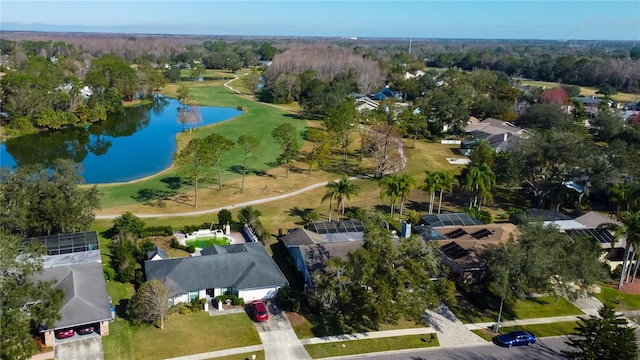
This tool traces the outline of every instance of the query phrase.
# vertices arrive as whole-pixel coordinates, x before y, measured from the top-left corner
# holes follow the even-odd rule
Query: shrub
[[[212,223],[202,223],[204,224],[196,225],[187,225],[182,228],[183,232],[188,233],[190,233],[200,229],[208,229],[211,227]]]
[[[276,295],[276,301],[279,306],[286,311],[297,312],[300,310],[300,300],[297,293],[294,290],[294,289],[287,285],[285,285],[279,289]]]
[[[218,220],[219,225],[224,225],[228,223],[231,224],[233,221],[232,213],[228,210],[227,209],[223,209],[217,214]]]
[[[619,279],[622,273],[622,265],[618,265],[617,267],[612,270],[611,271],[610,275],[612,279]]]
[[[411,224],[412,225],[419,225],[421,222],[420,214],[416,211],[414,210],[410,210],[407,217],[407,222]]]
[[[163,226],[145,227],[142,231],[142,236],[144,237],[157,236],[169,236],[173,235],[173,230],[172,226],[168,225],[167,226]]]
[[[181,307],[178,311],[179,313],[184,315],[185,314],[191,313],[192,311],[191,309],[185,306],[186,307]]]
[[[127,211],[120,216],[115,218],[113,221],[113,226],[112,230],[113,234],[117,235],[119,234],[128,233],[137,237],[141,237],[141,236],[145,223],[133,213]]]
[[[475,208],[464,208],[462,211],[468,214],[472,217],[480,221],[485,224],[489,224],[492,222],[492,218],[491,213],[486,210],[483,210]]]
[[[171,241],[171,247],[177,249],[185,251],[190,253],[194,253],[195,251],[195,247],[191,245],[189,246],[184,245],[180,244],[178,240],[174,237],[173,237]]]
[[[237,306],[243,306],[244,304],[244,299],[242,298],[237,297],[237,295],[231,294],[223,294],[225,295],[220,295],[214,298],[216,302],[223,301],[221,302],[226,303],[226,300],[230,298],[232,305]]]
[[[104,266],[103,269],[104,276],[106,281],[109,281],[114,279],[115,275],[115,270],[112,268],[108,266]]]

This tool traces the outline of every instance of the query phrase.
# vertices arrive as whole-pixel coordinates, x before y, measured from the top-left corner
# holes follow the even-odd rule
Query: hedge
[[[172,236],[174,232],[172,226],[168,225],[167,226],[163,226],[145,227],[142,231],[142,237],[161,236]]]

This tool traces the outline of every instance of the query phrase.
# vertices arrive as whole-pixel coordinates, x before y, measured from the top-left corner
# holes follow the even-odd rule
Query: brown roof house
[[[434,229],[440,236],[438,240],[432,240],[437,242],[440,255],[444,263],[448,265],[452,273],[461,278],[466,280],[477,279],[483,276],[486,269],[486,261],[482,255],[483,251],[489,246],[505,242],[517,234],[517,228],[514,224],[508,223],[494,224],[463,226],[451,226],[439,227]]]
[[[527,134],[526,130],[518,127],[511,123],[492,118],[488,118],[479,122],[473,123],[469,123],[465,129],[467,136],[461,143],[460,148],[461,152],[466,156],[470,155],[474,147],[482,140],[487,141],[492,148],[498,152],[508,150],[512,145],[516,139],[526,136]]]

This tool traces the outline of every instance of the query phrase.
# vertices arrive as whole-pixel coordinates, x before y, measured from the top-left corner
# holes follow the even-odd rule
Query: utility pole
[[[499,331],[500,324],[502,311],[503,308],[504,296],[501,299],[501,300],[498,317],[497,322],[495,328],[495,332],[498,333]]]

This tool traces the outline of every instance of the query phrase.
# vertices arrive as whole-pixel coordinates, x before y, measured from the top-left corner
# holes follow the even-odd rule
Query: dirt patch
[[[297,313],[289,312],[285,312],[286,315],[293,327],[294,326],[303,324],[306,320],[303,316]]]
[[[639,280],[636,276],[636,282],[634,283],[625,283],[620,290],[621,292],[632,295],[640,295],[640,279]]]
[[[165,251],[170,258],[185,257],[190,256],[190,254],[183,250],[176,249],[171,247],[171,241],[174,236],[168,236],[164,237],[152,237],[151,240],[161,249]]]

